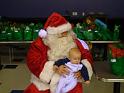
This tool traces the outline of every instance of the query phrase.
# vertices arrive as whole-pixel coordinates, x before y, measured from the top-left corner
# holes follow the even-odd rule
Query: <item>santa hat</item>
[[[57,34],[71,30],[72,28],[71,24],[61,15],[58,13],[55,12],[51,14],[47,20],[44,26],[44,28],[47,32],[49,34]]]

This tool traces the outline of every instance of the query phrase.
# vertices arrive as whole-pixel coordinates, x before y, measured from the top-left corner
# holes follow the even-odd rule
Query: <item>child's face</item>
[[[81,54],[76,53],[72,53],[71,55],[70,53],[70,60],[72,64],[79,64],[81,60]]]

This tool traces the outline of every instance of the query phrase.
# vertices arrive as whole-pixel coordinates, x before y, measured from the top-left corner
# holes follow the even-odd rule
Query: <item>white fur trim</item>
[[[47,32],[43,29],[41,29],[38,34],[41,38],[45,38],[47,36]]]
[[[93,72],[92,67],[90,63],[87,59],[82,60],[81,62],[87,69],[89,76],[90,81],[93,74]]]
[[[66,24],[61,25],[57,27],[52,27],[48,26],[46,30],[47,30],[48,34],[58,34],[66,31],[70,31],[72,28],[71,24],[70,23],[66,23]]]
[[[85,41],[78,39],[83,46],[85,50],[86,49],[89,50],[89,46],[85,43]]]
[[[53,68],[54,61],[50,61],[46,62],[42,71],[39,76],[40,80],[46,83],[49,83],[54,73]]]
[[[51,93],[55,93],[55,91],[57,87],[57,85],[60,79],[60,75],[56,73],[55,73],[52,78],[50,84],[50,91]]]
[[[50,84],[44,83],[38,78],[32,74],[31,77],[31,83],[32,83],[36,86],[39,91],[44,90],[45,90],[49,89],[49,85]]]

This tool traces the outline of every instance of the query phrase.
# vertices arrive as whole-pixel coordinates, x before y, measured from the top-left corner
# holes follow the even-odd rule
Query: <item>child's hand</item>
[[[74,76],[76,77],[74,78],[81,79],[82,77],[80,71],[76,72],[75,72]]]
[[[69,74],[69,71],[67,66],[63,65],[62,65],[58,67],[58,71],[57,72],[61,75]]]
[[[85,84],[89,85],[90,84],[90,80],[86,80],[88,81],[85,81]]]

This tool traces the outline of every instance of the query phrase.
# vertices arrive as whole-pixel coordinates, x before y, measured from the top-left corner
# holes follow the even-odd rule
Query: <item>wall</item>
[[[124,10],[122,9],[124,4],[124,0],[1,0],[0,3],[0,16],[24,17],[35,17],[48,16],[51,12],[56,11],[57,11],[64,15],[67,15],[67,12],[70,11],[77,11],[81,13],[84,12],[103,12],[109,16],[110,17],[124,17]]]

